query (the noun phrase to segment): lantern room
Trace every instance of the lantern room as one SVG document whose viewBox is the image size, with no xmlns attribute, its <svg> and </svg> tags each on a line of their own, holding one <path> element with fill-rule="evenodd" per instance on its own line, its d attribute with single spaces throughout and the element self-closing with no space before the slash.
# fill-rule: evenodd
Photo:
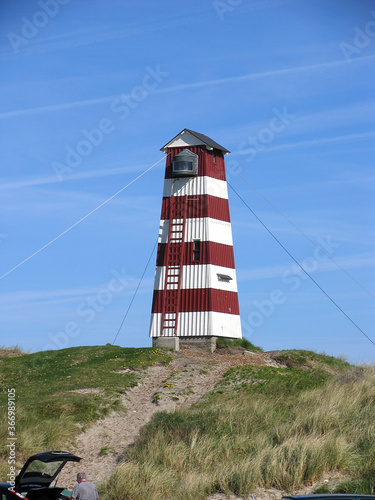
<svg viewBox="0 0 375 500">
<path fill-rule="evenodd" d="M 181 153 L 178 154 L 173 157 L 172 168 L 172 173 L 173 177 L 177 177 L 194 176 L 198 174 L 198 155 L 194 153 L 188 149 L 184 149 Z"/>
</svg>

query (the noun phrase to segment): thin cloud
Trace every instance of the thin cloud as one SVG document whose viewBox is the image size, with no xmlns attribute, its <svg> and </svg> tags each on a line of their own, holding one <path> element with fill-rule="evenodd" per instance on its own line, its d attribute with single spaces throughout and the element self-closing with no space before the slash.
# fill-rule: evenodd
<svg viewBox="0 0 375 500">
<path fill-rule="evenodd" d="M 375 135 L 375 131 L 370 131 L 372 132 L 357 133 L 345 135 L 326 138 L 322 138 L 306 141 L 296 141 L 296 142 L 267 148 L 268 151 L 272 151 L 293 149 L 297 147 L 303 147 L 334 143 L 337 142 L 342 142 L 359 140 L 374 137 Z"/>
<path fill-rule="evenodd" d="M 236 83 L 253 80 L 284 75 L 330 68 L 341 67 L 348 64 L 344 59 L 341 60 L 304 66 L 300 66 L 257 73 L 253 73 L 232 77 L 195 82 L 164 88 L 159 88 L 149 93 L 153 94 L 159 94 L 215 86 Z M 51 105 L 34 108 L 10 111 L 0 114 L 0 119 L 12 118 L 21 116 L 38 114 L 75 108 L 79 107 L 105 103 L 113 101 L 119 95 L 113 95 L 105 97 Z M 375 55 L 353 59 L 352 64 L 356 63 L 367 62 L 375 59 Z"/>
<path fill-rule="evenodd" d="M 97 292 L 103 285 L 89 287 L 72 289 L 60 289 L 36 291 L 20 291 L 2 294 L 1 299 L 2 304 L 9 306 L 14 303 L 17 304 L 31 302 L 49 301 L 51 300 L 71 298 L 78 298 L 87 296 Z"/>
<path fill-rule="evenodd" d="M 131 38 L 165 30 L 169 30 L 171 25 L 178 25 L 182 26 L 205 23 L 207 19 L 217 15 L 214 6 L 202 4 L 194 9 L 191 5 L 189 12 L 185 12 L 181 15 L 175 11 L 170 11 L 168 17 L 163 16 L 157 22 L 153 21 L 145 21 L 145 17 L 140 23 L 126 26 L 126 29 L 110 30 L 105 26 L 100 26 L 95 29 L 87 29 L 51 36 L 46 36 L 42 38 L 32 39 L 30 44 L 22 48 L 22 52 L 39 54 L 52 52 L 63 49 L 69 49 L 89 45 L 94 43 L 118 40 L 125 38 Z M 270 8 L 290 2 L 292 0 L 271 0 L 269 1 L 261 0 L 257 2 L 251 2 L 247 7 L 247 11 L 254 11 L 267 8 Z M 4 47 L 0 48 L 0 53 L 3 58 L 12 58 L 14 54 L 10 43 L 7 43 Z M 18 33 L 22 22 L 18 25 L 14 25 L 7 35 L 13 32 Z"/>
<path fill-rule="evenodd" d="M 95 29 L 78 30 L 74 32 L 64 33 L 60 35 L 48 36 L 41 38 L 32 39 L 29 45 L 22 47 L 22 52 L 39 54 L 48 53 L 63 49 L 70 49 L 82 46 L 109 41 L 120 40 L 124 38 L 131 38 L 142 35 L 169 29 L 171 24 L 176 25 L 198 24 L 206 21 L 201 14 L 209 9 L 204 6 L 200 6 L 199 10 L 191 10 L 183 15 L 171 11 L 169 19 L 161 18 L 159 22 L 142 20 L 142 22 L 119 30 L 109 29 L 105 26 L 100 26 Z M 8 57 L 15 57 L 10 43 L 0 49 L 0 53 L 3 58 Z M 15 32 L 17 35 L 22 24 L 13 27 L 9 32 L 8 35 Z"/>
<path fill-rule="evenodd" d="M 128 167 L 119 167 L 108 169 L 104 169 L 78 173 L 64 176 L 63 181 L 75 181 L 83 179 L 89 179 L 101 177 L 105 177 L 119 175 L 134 172 L 140 172 L 144 170 L 145 166 L 130 166 Z M 55 176 L 48 176 L 46 177 L 39 177 L 24 179 L 17 181 L 8 181 L 10 182 L 0 184 L 0 190 L 18 189 L 28 187 L 60 183 L 62 182 Z"/>
<path fill-rule="evenodd" d="M 237 277 L 238 281 L 245 281 L 269 279 L 282 278 L 286 271 L 293 271 L 293 274 L 299 274 L 303 272 L 296 264 L 292 263 L 291 265 L 285 266 L 269 266 L 261 268 L 241 269 L 237 269 Z M 375 263 L 375 257 L 368 255 L 354 255 L 354 256 L 338 258 L 336 259 L 339 265 L 346 270 L 350 269 L 373 268 Z M 315 272 L 326 272 L 334 270 L 342 272 L 337 265 L 326 257 L 316 261 L 317 268 Z M 301 261 L 303 267 L 303 258 Z"/>
<path fill-rule="evenodd" d="M 0 119 L 12 118 L 22 116 L 32 115 L 64 110 L 86 106 L 98 104 L 102 104 L 108 102 L 112 102 L 113 99 L 119 96 L 108 96 L 108 97 L 70 102 L 45 106 L 27 109 L 11 111 L 0 114 Z"/>
<path fill-rule="evenodd" d="M 301 147 L 306 147 L 318 145 L 337 143 L 350 141 L 354 141 L 364 139 L 375 137 L 375 131 L 371 131 L 369 132 L 357 133 L 337 136 L 331 137 L 324 137 L 317 139 L 308 140 L 291 142 L 285 144 L 281 144 L 272 146 L 268 146 L 262 150 L 257 151 L 257 154 L 264 154 L 273 151 L 289 150 Z M 242 154 L 237 152 L 232 154 L 232 156 L 237 156 L 239 155 L 243 157 L 246 162 L 246 149 Z"/>
<path fill-rule="evenodd" d="M 285 132 L 292 135 L 310 131 L 332 129 L 337 126 L 342 127 L 343 123 L 358 124 L 366 124 L 373 123 L 371 111 L 375 106 L 375 102 L 372 98 L 349 106 L 331 107 L 319 112 L 300 114 L 296 115 L 295 119 L 291 120 L 290 126 L 286 128 Z M 220 136 L 227 138 L 224 140 L 234 143 L 241 144 L 251 135 L 257 134 L 259 130 L 267 125 L 269 121 L 274 115 L 274 109 L 270 109 L 264 113 L 264 120 L 252 121 L 245 126 L 220 129 Z M 285 104 L 285 109 L 289 112 L 293 114 L 294 110 L 289 104 Z M 234 153 L 234 147 L 231 145 L 231 152 Z"/>
<path fill-rule="evenodd" d="M 344 66 L 348 64 L 345 60 L 339 60 L 324 63 L 320 63 L 312 65 L 302 66 L 298 66 L 289 68 L 249 74 L 245 75 L 205 81 L 179 85 L 172 87 L 156 90 L 155 93 L 164 93 L 172 91 L 190 89 L 224 84 L 231 83 L 235 83 L 243 81 L 253 80 L 270 77 L 279 76 L 285 74 L 294 74 L 299 72 L 314 71 L 321 69 Z M 357 63 L 369 61 L 375 59 L 375 55 L 374 55 L 364 57 L 355 59 L 352 60 Z"/>
<path fill-rule="evenodd" d="M 88 287 L 82 287 L 66 289 L 55 289 L 36 291 L 31 291 L 27 290 L 3 294 L 0 295 L 2 306 L 8 309 L 13 306 L 20 307 L 20 305 L 41 304 L 48 302 L 50 304 L 65 304 L 82 300 L 95 295 L 108 288 L 108 282 L 99 284 Z M 128 295 L 134 293 L 140 277 L 131 276 L 126 273 L 123 275 L 124 283 L 123 288 L 117 292 L 113 292 L 117 295 Z M 150 288 L 153 284 L 153 278 L 143 279 L 141 288 L 139 290 L 140 293 L 150 293 Z M 117 274 L 122 276 L 122 273 L 119 269 L 118 273 L 113 275 L 109 280 L 116 279 Z"/>
</svg>

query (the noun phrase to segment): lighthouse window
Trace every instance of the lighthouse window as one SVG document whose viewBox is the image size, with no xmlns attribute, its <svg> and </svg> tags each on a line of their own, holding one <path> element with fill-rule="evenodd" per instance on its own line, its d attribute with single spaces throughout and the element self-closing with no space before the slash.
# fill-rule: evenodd
<svg viewBox="0 0 375 500">
<path fill-rule="evenodd" d="M 173 162 L 172 166 L 173 176 L 175 177 L 188 176 L 192 176 L 197 175 L 198 171 L 198 155 L 187 149 L 185 149 L 180 153 L 173 158 Z"/>
<path fill-rule="evenodd" d="M 217 277 L 218 275 L 218 280 L 221 281 L 229 283 L 233 278 L 228 275 L 223 274 L 219 274 L 218 272 Z"/>
<path fill-rule="evenodd" d="M 193 161 L 185 161 L 181 160 L 183 161 L 174 161 L 173 164 L 174 172 L 185 171 L 189 172 L 193 172 Z"/>
<path fill-rule="evenodd" d="M 194 240 L 193 245 L 193 260 L 195 261 L 199 261 L 200 259 L 200 253 L 201 241 L 199 240 Z"/>
</svg>

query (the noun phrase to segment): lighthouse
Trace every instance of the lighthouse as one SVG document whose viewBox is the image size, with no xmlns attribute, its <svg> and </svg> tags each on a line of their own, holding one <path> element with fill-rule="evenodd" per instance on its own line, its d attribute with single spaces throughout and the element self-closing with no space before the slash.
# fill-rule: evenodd
<svg viewBox="0 0 375 500">
<path fill-rule="evenodd" d="M 192 345 L 212 351 L 216 348 L 217 337 L 242 338 L 237 286 L 224 158 L 229 151 L 205 135 L 185 128 L 160 150 L 166 154 L 166 163 L 157 256 L 150 329 L 154 347 L 168 347 L 178 350 L 180 345 Z"/>
</svg>

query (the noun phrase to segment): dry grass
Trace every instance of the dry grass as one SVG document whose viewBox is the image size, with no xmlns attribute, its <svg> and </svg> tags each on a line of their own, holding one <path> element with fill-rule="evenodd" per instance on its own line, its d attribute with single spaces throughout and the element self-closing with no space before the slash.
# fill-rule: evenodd
<svg viewBox="0 0 375 500">
<path fill-rule="evenodd" d="M 15 347 L 0 347 L 0 358 L 9 357 L 19 356 L 25 354 L 18 346 L 13 346 Z"/>
<path fill-rule="evenodd" d="M 216 492 L 233 493 L 244 496 L 251 494 L 258 487 L 275 488 L 290 492 L 304 485 L 313 483 L 332 470 L 350 474 L 353 479 L 368 477 L 368 481 L 361 486 L 362 492 L 373 493 L 375 424 L 375 372 L 373 368 L 363 368 L 336 376 L 315 389 L 300 390 L 296 393 L 286 391 L 275 392 L 272 397 L 261 392 L 243 390 L 218 393 L 187 412 L 180 411 L 173 414 L 158 414 L 143 432 L 137 445 L 128 451 L 124 461 L 103 486 L 102 494 L 105 498 L 119 500 L 200 499 Z"/>
</svg>

